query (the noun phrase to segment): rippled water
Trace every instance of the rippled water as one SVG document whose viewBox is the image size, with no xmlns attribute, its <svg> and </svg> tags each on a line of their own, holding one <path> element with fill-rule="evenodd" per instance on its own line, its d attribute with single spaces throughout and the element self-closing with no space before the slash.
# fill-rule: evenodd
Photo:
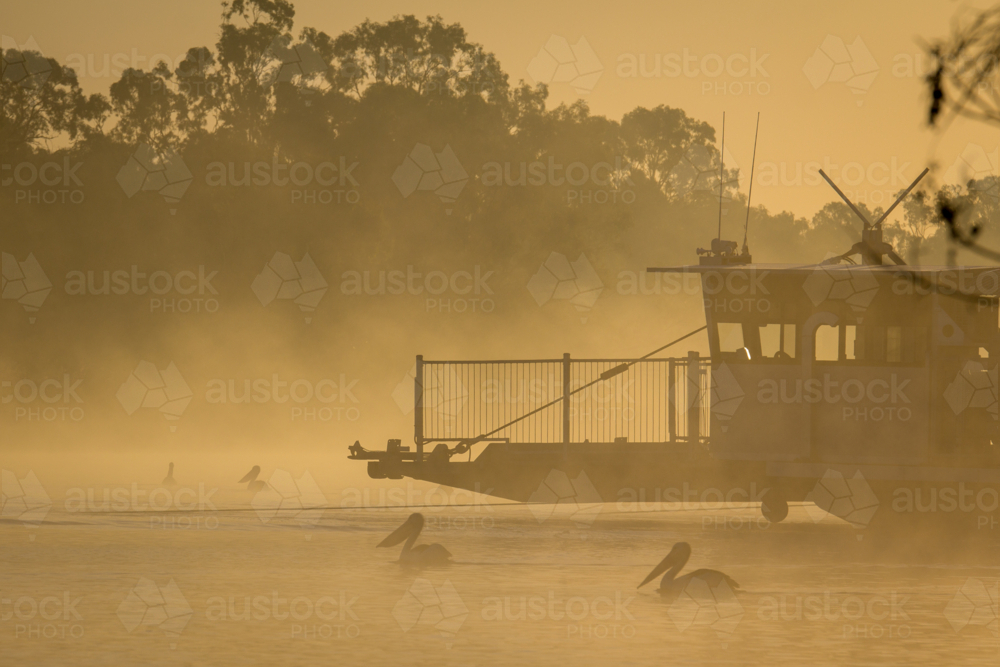
<svg viewBox="0 0 1000 667">
<path fill-rule="evenodd" d="M 408 510 L 325 510 L 320 516 L 268 517 L 251 508 L 249 494 L 232 493 L 208 513 L 71 513 L 58 501 L 39 526 L 26 526 L 16 518 L 0 522 L 0 651 L 6 664 L 61 665 L 546 664 L 996 664 L 1000 658 L 996 601 L 1000 564 L 995 536 L 984 534 L 977 549 L 942 549 L 949 555 L 928 557 L 873 544 L 873 536 L 831 519 L 817 524 L 798 506 L 782 525 L 764 525 L 753 510 L 622 513 L 609 504 L 591 524 L 525 506 L 429 509 L 421 541 L 443 543 L 455 557 L 452 566 L 409 572 L 395 563 L 399 551 L 374 546 L 407 516 Z M 637 592 L 636 586 L 676 541 L 692 544 L 690 568 L 711 567 L 728 573 L 742 586 L 733 597 L 721 590 L 710 600 L 692 594 L 664 602 L 650 585 Z"/>
</svg>

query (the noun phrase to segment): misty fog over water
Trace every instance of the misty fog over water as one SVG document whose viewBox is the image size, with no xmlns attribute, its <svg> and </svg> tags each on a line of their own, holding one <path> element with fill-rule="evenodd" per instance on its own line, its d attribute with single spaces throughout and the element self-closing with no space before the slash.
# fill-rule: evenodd
<svg viewBox="0 0 1000 667">
<path fill-rule="evenodd" d="M 554 664 L 988 664 L 1000 655 L 1000 402 L 1000 104 L 997 97 L 1000 8 L 988 2 L 840 3 L 836 8 L 727 2 L 622 6 L 510 4 L 483 8 L 445 0 L 334 6 L 309 0 L 182 2 L 171 6 L 29 3 L 6 8 L 0 52 L 0 650 L 12 665 Z"/>
</svg>

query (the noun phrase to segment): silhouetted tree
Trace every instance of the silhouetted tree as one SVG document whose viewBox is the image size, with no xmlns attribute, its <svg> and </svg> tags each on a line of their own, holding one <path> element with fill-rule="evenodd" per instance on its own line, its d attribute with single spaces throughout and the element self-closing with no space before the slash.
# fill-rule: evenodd
<svg viewBox="0 0 1000 667">
<path fill-rule="evenodd" d="M 366 22 L 332 40 L 323 33 L 307 29 L 303 33 L 333 64 L 332 83 L 338 89 L 359 99 L 368 87 L 379 84 L 408 88 L 422 95 L 479 96 L 494 102 L 505 102 L 508 92 L 507 78 L 495 56 L 480 45 L 468 41 L 465 31 L 459 24 L 445 24 L 440 16 L 430 16 L 422 22 L 412 15 L 396 17 L 384 23 Z"/>
<path fill-rule="evenodd" d="M 46 58 L 37 52 L 10 49 L 0 52 L 0 98 L 3 102 L 0 112 L 0 149 L 6 156 L 44 147 L 45 143 L 62 135 L 72 142 L 100 133 L 109 111 L 107 103 L 101 95 L 84 95 L 73 70 L 58 63 L 55 59 Z"/>
<path fill-rule="evenodd" d="M 652 181 L 667 194 L 677 193 L 678 166 L 687 157 L 694 157 L 703 164 L 691 165 L 695 167 L 717 172 L 717 150 L 714 146 L 715 130 L 707 123 L 690 118 L 684 111 L 662 105 L 653 109 L 637 108 L 623 117 L 621 124 L 626 153 L 632 165 L 643 175 Z"/>
</svg>

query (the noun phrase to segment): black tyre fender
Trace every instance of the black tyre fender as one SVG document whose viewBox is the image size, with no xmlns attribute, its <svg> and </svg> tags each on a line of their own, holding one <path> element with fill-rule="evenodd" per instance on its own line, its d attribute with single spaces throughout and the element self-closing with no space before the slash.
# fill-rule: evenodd
<svg viewBox="0 0 1000 667">
<path fill-rule="evenodd" d="M 762 500 L 761 507 L 761 514 L 771 523 L 779 523 L 787 517 L 789 508 L 785 493 L 779 487 L 773 486 L 767 490 Z"/>
</svg>

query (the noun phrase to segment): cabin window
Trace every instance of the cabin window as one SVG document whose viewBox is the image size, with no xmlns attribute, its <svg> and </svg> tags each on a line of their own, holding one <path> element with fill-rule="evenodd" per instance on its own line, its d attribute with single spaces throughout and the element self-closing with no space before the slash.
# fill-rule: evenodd
<svg viewBox="0 0 1000 667">
<path fill-rule="evenodd" d="M 863 358 L 863 341 L 857 337 L 857 325 L 847 325 L 844 327 L 845 341 L 845 360 L 855 360 Z"/>
<path fill-rule="evenodd" d="M 927 347 L 927 329 L 923 327 L 843 325 L 839 327 L 821 326 L 817 328 L 815 340 L 815 360 L 820 361 L 854 361 L 870 363 L 907 364 L 924 364 Z"/>
<path fill-rule="evenodd" d="M 759 327 L 761 353 L 764 358 L 791 359 L 795 358 L 795 324 L 784 324 L 772 323 Z"/>
<path fill-rule="evenodd" d="M 925 361 L 927 346 L 927 327 L 893 326 L 858 326 L 858 343 L 863 342 L 863 355 L 859 353 L 857 358 L 870 362 L 883 363 L 921 364 Z"/>
<path fill-rule="evenodd" d="M 903 361 L 903 334 L 902 327 L 898 326 L 890 326 L 886 328 L 886 362 L 891 363 L 897 363 Z"/>
<path fill-rule="evenodd" d="M 718 323 L 719 345 L 720 352 L 736 352 L 742 350 L 745 346 L 741 323 L 731 323 L 724 322 Z"/>
<path fill-rule="evenodd" d="M 815 336 L 815 360 L 820 361 L 837 361 L 839 357 L 839 334 L 838 327 L 825 325 L 821 325 L 816 329 Z"/>
</svg>

